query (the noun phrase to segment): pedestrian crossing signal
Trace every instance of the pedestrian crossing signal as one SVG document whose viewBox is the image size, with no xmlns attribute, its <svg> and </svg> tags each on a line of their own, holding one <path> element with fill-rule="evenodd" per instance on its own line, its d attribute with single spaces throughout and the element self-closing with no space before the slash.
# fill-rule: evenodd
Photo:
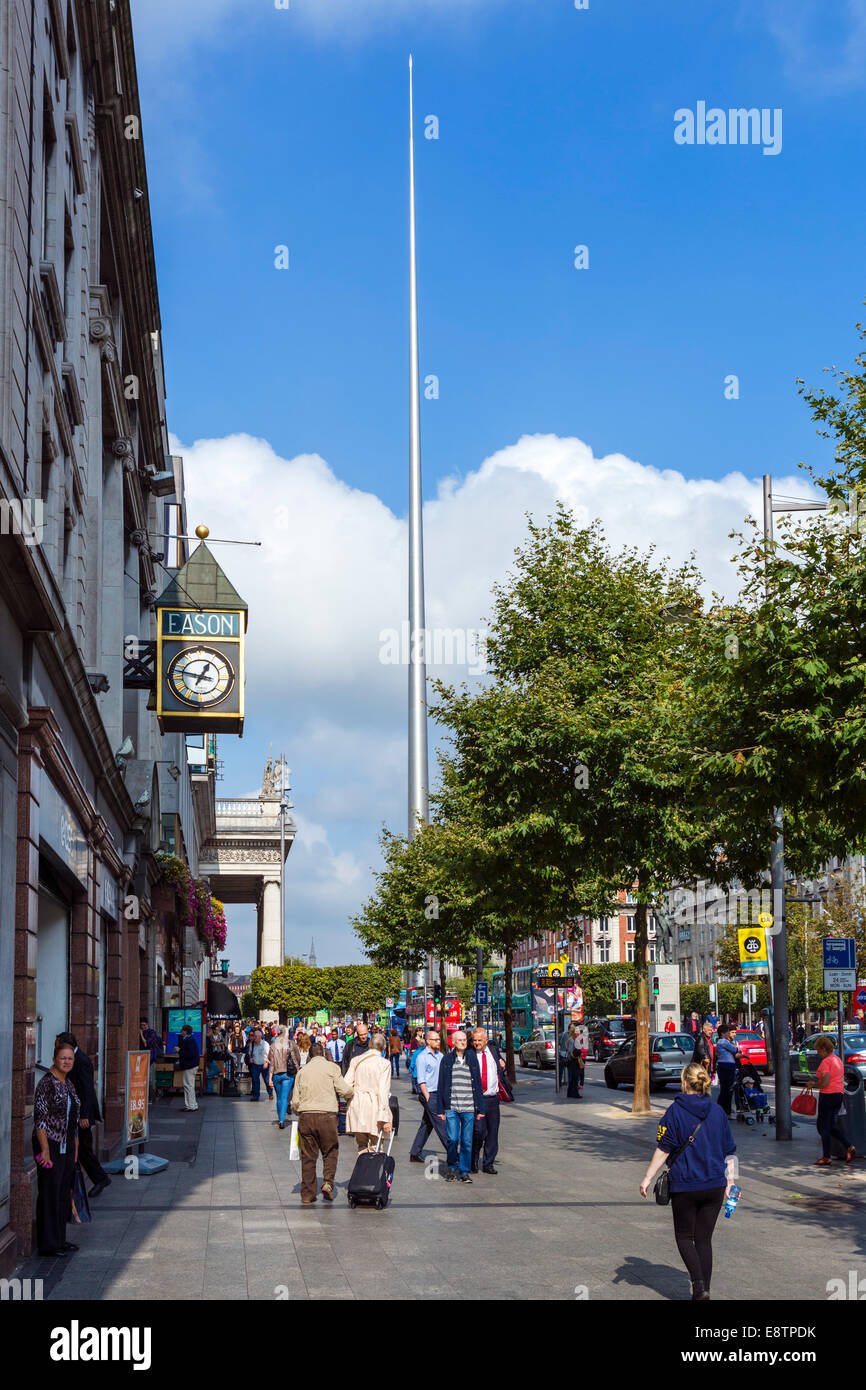
<svg viewBox="0 0 866 1390">
<path fill-rule="evenodd" d="M 654 996 L 658 996 L 660 992 L 660 985 L 659 976 L 654 976 L 652 982 L 652 988 Z"/>
</svg>

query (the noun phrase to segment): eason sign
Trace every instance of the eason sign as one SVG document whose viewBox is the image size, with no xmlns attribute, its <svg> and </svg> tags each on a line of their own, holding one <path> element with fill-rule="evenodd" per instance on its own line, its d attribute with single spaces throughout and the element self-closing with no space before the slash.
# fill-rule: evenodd
<svg viewBox="0 0 866 1390">
<path fill-rule="evenodd" d="M 855 941 L 851 938 L 822 938 L 823 969 L 823 989 L 828 992 L 845 992 L 852 991 L 857 987 Z"/>
<path fill-rule="evenodd" d="M 769 964 L 765 929 L 758 927 L 739 928 L 737 932 L 741 974 L 769 973 Z"/>
</svg>

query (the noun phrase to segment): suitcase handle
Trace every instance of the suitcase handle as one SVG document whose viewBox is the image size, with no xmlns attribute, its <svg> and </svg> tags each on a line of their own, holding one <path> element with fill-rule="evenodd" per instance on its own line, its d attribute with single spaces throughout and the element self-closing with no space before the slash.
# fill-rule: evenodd
<svg viewBox="0 0 866 1390">
<path fill-rule="evenodd" d="M 390 1156 L 394 1137 L 393 1123 L 389 1137 L 389 1142 L 387 1151 L 387 1155 Z M 379 1154 L 382 1144 L 383 1132 L 380 1130 L 375 1152 Z"/>
</svg>

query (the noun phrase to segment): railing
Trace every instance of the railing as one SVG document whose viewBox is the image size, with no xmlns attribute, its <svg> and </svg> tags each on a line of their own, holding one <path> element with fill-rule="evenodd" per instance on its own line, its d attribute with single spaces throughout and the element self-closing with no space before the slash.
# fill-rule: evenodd
<svg viewBox="0 0 866 1390">
<path fill-rule="evenodd" d="M 221 817 L 244 817 L 263 816 L 265 812 L 265 805 L 261 800 L 249 798 L 251 799 L 217 800 L 215 804 L 216 816 Z"/>
</svg>

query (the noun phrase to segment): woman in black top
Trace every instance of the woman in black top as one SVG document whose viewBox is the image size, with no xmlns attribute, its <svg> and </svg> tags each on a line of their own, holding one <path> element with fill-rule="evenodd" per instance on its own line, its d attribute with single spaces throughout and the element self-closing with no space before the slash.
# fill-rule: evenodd
<svg viewBox="0 0 866 1390">
<path fill-rule="evenodd" d="M 69 1078 L 75 1059 L 74 1049 L 68 1044 L 58 1042 L 55 1046 L 52 1067 L 36 1087 L 34 1109 L 33 1150 L 37 1165 L 37 1242 L 39 1255 L 56 1256 L 73 1252 L 79 1248 L 66 1240 L 66 1225 L 70 1214 L 71 1196 L 75 1167 L 78 1157 L 78 1121 L 80 1110 L 79 1098 Z"/>
</svg>

